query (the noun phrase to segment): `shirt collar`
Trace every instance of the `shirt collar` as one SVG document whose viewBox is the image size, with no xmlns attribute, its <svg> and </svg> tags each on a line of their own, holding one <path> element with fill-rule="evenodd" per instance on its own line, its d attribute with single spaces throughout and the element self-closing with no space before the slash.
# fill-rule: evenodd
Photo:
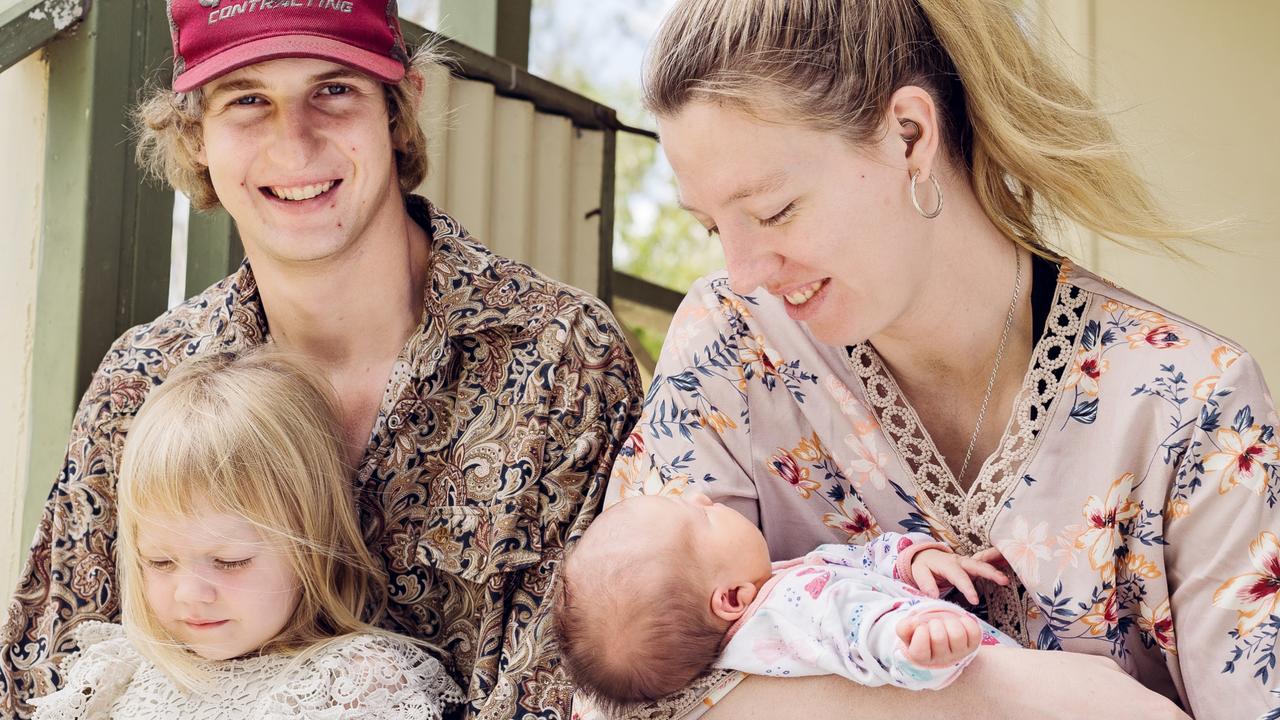
<svg viewBox="0 0 1280 720">
<path fill-rule="evenodd" d="M 458 221 L 417 194 L 405 197 L 407 213 L 426 231 L 431 248 L 428 264 L 428 289 L 425 294 L 423 320 L 416 334 L 426 333 L 438 323 L 449 339 L 477 334 L 499 327 L 517 327 L 537 331 L 551 319 L 553 311 L 558 304 L 554 285 L 521 264 L 495 255 L 472 237 Z M 218 333 L 223 346 L 235 346 L 243 338 L 267 336 L 267 322 L 251 267 L 246 259 L 229 279 L 216 310 Z"/>
<path fill-rule="evenodd" d="M 412 218 L 427 231 L 431 245 L 431 254 L 428 264 L 428 290 L 424 296 L 423 326 L 430 320 L 442 322 L 447 337 L 454 338 L 477 334 L 499 327 L 519 327 L 536 331 L 547 324 L 559 304 L 558 285 L 550 282 L 523 264 L 495 255 L 471 236 L 457 221 L 420 196 L 411 195 L 406 198 L 407 209 Z"/>
</svg>

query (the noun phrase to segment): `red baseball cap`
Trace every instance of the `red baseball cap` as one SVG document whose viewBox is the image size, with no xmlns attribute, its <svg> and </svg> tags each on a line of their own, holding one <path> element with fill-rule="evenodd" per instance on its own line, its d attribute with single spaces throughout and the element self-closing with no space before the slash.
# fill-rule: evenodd
<svg viewBox="0 0 1280 720">
<path fill-rule="evenodd" d="M 289 57 L 307 57 L 333 61 L 368 74 L 384 82 L 393 83 L 403 79 L 409 59 L 398 20 L 396 0 L 166 0 L 174 53 L 173 91 L 188 92 L 228 72 L 263 61 Z"/>
</svg>

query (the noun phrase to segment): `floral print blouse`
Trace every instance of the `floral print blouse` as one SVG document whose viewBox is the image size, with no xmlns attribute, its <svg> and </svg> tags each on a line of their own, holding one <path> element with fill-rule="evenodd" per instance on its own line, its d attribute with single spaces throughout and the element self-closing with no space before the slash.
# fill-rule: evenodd
<svg viewBox="0 0 1280 720">
<path fill-rule="evenodd" d="M 565 545 L 581 534 L 598 512 L 612 461 L 639 411 L 640 385 L 636 367 L 610 311 L 598 300 L 484 249 L 457 222 L 418 197 L 408 197 L 408 213 L 428 232 L 432 245 L 422 320 L 395 363 L 363 458 L 353 478 L 364 538 L 389 573 L 389 628 L 427 640 L 446 651 L 442 661 L 464 690 L 465 701 L 447 717 L 560 718 L 568 713 L 572 689 L 557 661 L 548 626 L 549 595 Z M 53 486 L 28 560 L 0 636 L 0 718 L 28 717 L 31 697 L 51 693 L 64 682 L 58 662 L 76 649 L 74 630 L 85 621 L 118 622 L 121 608 L 114 565 L 117 459 L 132 420 L 148 393 L 184 358 L 210 351 L 247 348 L 268 341 L 269 330 L 252 270 L 248 266 L 150 323 L 127 331 L 108 351 L 77 411 L 62 472 Z"/>
<path fill-rule="evenodd" d="M 723 273 L 698 282 L 677 312 L 639 422 L 615 466 L 607 502 L 637 493 L 678 493 L 692 486 L 759 522 L 775 560 L 801 556 L 823 543 L 865 542 L 882 532 L 926 532 L 963 554 L 997 546 L 1017 578 L 1008 589 L 984 582 L 977 613 L 1027 647 L 1107 655 L 1148 687 L 1169 696 L 1201 720 L 1280 716 L 1280 670 L 1276 667 L 1280 620 L 1280 420 L 1257 363 L 1239 346 L 1067 263 L 1047 276 L 1051 304 L 1003 438 L 969 490 L 961 489 L 873 346 L 827 347 L 787 317 L 778 298 L 733 294 Z M 707 678 L 668 706 L 677 717 L 731 684 L 723 677 Z"/>
</svg>

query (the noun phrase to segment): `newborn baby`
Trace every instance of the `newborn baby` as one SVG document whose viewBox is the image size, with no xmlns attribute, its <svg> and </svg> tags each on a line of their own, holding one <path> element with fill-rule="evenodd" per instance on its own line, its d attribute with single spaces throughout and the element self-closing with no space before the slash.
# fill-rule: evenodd
<svg viewBox="0 0 1280 720">
<path fill-rule="evenodd" d="M 770 564 L 767 544 L 760 530 L 738 512 L 691 491 L 680 496 L 641 496 L 626 499 L 602 513 L 566 558 L 554 616 L 564 664 L 573 681 L 605 708 L 660 698 L 677 691 L 714 666 L 773 676 L 838 674 L 867 685 L 891 684 L 910 689 L 939 689 L 950 683 L 975 655 L 980 645 L 1013 642 L 956 605 L 934 598 L 954 586 L 973 603 L 978 602 L 971 575 L 1006 585 L 1008 578 L 990 563 L 998 557 L 993 550 L 971 557 L 958 556 L 927 535 L 886 533 L 864 546 L 826 544 L 800 559 Z"/>
</svg>

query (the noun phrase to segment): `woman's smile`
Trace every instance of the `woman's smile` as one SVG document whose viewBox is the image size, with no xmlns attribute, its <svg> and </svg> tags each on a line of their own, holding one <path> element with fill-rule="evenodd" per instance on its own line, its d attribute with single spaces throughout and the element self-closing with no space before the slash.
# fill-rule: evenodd
<svg viewBox="0 0 1280 720">
<path fill-rule="evenodd" d="M 808 320 L 821 311 L 830 293 L 830 277 L 819 281 L 790 292 L 783 296 L 784 303 L 788 316 L 795 321 L 800 322 Z"/>
</svg>

